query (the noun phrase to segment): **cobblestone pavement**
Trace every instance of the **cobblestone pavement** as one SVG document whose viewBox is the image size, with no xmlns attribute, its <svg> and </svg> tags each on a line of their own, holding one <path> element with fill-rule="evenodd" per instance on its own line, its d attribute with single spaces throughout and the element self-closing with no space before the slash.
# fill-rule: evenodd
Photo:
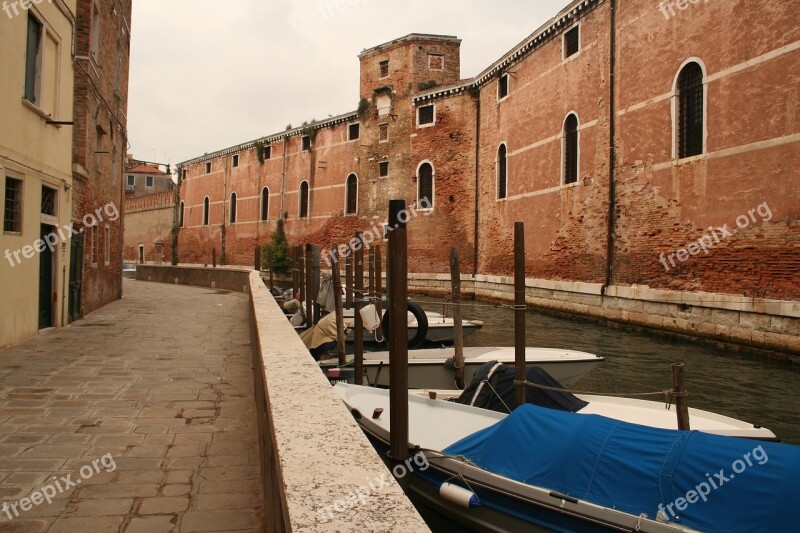
<svg viewBox="0 0 800 533">
<path fill-rule="evenodd" d="M 50 331 L 0 353 L 0 532 L 75 532 L 262 531 L 263 515 L 247 302 L 245 295 L 216 290 L 124 280 L 124 299 L 106 306 L 68 328 Z M 2 309 L 4 320 L 11 319 L 12 310 Z"/>
</svg>

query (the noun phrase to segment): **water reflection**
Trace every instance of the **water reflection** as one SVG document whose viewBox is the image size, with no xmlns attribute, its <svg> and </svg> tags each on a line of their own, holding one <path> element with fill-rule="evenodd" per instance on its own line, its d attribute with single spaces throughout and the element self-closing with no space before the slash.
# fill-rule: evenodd
<svg viewBox="0 0 800 533">
<path fill-rule="evenodd" d="M 643 333 L 632 333 L 603 326 L 578 318 L 556 318 L 533 310 L 526 313 L 526 340 L 528 346 L 574 349 L 598 354 L 606 358 L 605 362 L 572 387 L 578 390 L 606 393 L 644 392 L 667 389 L 672 387 L 671 362 L 685 362 L 690 406 L 711 411 L 768 427 L 787 443 L 800 444 L 800 365 L 759 356 L 729 352 L 698 342 L 667 339 Z M 513 310 L 479 303 L 464 303 L 463 315 L 465 319 L 479 319 L 484 321 L 484 328 L 465 339 L 466 346 L 513 346 Z M 441 312 L 442 305 L 424 304 L 425 309 Z"/>
</svg>

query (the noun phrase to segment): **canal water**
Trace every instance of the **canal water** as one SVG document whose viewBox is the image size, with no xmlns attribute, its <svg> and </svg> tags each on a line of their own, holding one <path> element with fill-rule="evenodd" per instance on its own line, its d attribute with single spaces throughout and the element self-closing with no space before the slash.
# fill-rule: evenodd
<svg viewBox="0 0 800 533">
<path fill-rule="evenodd" d="M 726 351 L 704 343 L 685 340 L 675 340 L 646 333 L 624 331 L 607 327 L 582 318 L 565 318 L 549 316 L 530 309 L 526 314 L 526 346 L 580 350 L 603 356 L 606 360 L 571 388 L 575 390 L 600 394 L 661 391 L 672 387 L 672 362 L 685 362 L 690 407 L 704 409 L 757 424 L 772 430 L 783 442 L 800 445 L 800 364 L 770 359 L 764 356 Z M 464 302 L 462 318 L 483 320 L 484 328 L 464 339 L 465 346 L 513 346 L 514 332 L 514 311 L 506 307 L 497 307 L 481 302 Z M 442 304 L 425 303 L 421 306 L 430 311 L 442 312 Z"/>
</svg>

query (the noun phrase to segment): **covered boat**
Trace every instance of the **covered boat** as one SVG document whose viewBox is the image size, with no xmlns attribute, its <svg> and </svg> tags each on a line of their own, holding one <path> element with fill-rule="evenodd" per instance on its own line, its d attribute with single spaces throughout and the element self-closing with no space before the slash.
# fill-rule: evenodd
<svg viewBox="0 0 800 533">
<path fill-rule="evenodd" d="M 800 505 L 800 447 L 721 436 L 694 431 L 667 430 L 632 424 L 596 415 L 583 415 L 525 404 L 509 415 L 449 402 L 413 397 L 409 398 L 409 437 L 411 453 L 423 453 L 431 468 L 411 474 L 406 487 L 410 494 L 462 526 L 481 531 L 534 531 L 543 528 L 557 531 L 750 532 L 797 531 L 794 509 Z M 339 384 L 335 388 L 363 428 L 381 451 L 388 447 L 390 417 L 388 391 Z M 367 416 L 379 406 L 385 410 L 377 419 Z"/>
</svg>

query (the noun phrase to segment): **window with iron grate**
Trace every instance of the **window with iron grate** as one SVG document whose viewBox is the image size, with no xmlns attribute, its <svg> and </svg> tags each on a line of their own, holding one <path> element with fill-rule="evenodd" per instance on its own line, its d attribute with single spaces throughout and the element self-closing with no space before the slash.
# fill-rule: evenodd
<svg viewBox="0 0 800 533">
<path fill-rule="evenodd" d="M 355 174 L 350 174 L 347 179 L 346 188 L 346 214 L 356 214 L 357 210 L 358 186 L 358 181 Z"/>
<path fill-rule="evenodd" d="M 428 163 L 425 163 L 420 166 L 418 174 L 418 194 L 417 205 L 423 208 L 432 208 L 434 201 L 434 192 L 433 169 L 432 165 Z"/>
<path fill-rule="evenodd" d="M 678 130 L 679 158 L 695 156 L 703 153 L 704 108 L 703 71 L 698 63 L 693 62 L 686 65 L 680 73 L 678 81 L 678 98 L 679 102 L 678 119 Z"/>
<path fill-rule="evenodd" d="M 563 139 L 564 145 L 564 184 L 576 183 L 578 179 L 578 119 L 574 114 L 570 114 L 566 119 L 564 125 Z"/>
</svg>

